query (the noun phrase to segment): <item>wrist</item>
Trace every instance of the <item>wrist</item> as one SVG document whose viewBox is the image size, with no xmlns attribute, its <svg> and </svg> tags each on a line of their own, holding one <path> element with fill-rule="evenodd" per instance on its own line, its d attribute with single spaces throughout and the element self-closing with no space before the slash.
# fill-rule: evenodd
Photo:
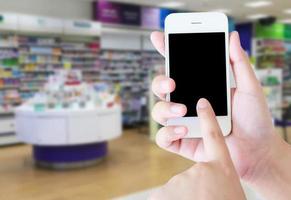
<svg viewBox="0 0 291 200">
<path fill-rule="evenodd" d="M 246 182 L 250 184 L 254 189 L 267 199 L 287 199 L 291 194 L 288 188 L 290 188 L 291 184 L 291 174 L 289 169 L 291 165 L 291 146 L 275 133 L 274 134 L 274 138 L 269 146 L 271 146 L 267 154 L 257 161 L 257 164 L 253 168 L 251 172 L 247 178 L 246 177 Z"/>
</svg>

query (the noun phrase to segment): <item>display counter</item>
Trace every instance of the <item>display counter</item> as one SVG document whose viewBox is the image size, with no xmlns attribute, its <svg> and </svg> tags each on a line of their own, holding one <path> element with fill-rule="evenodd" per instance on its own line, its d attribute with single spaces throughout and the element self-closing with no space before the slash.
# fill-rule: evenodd
<svg viewBox="0 0 291 200">
<path fill-rule="evenodd" d="M 120 106 L 115 106 L 111 108 L 70 108 L 56 109 L 41 111 L 37 111 L 32 107 L 24 105 L 16 109 L 16 119 L 15 123 L 17 136 L 18 136 L 20 140 L 33 145 L 34 159 L 38 165 L 58 168 L 82 166 L 94 163 L 104 157 L 107 152 L 107 141 L 118 137 L 122 134 L 121 111 Z"/>
</svg>

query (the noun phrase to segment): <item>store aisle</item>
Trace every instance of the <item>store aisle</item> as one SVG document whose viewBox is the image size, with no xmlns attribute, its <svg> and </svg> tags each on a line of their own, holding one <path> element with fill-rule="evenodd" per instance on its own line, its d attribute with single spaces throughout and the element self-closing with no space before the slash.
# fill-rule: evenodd
<svg viewBox="0 0 291 200">
<path fill-rule="evenodd" d="M 30 152 L 31 150 L 30 146 L 24 145 L 1 148 L 0 161 L 0 171 L 1 177 L 0 186 L 1 188 L 0 199 L 12 200 L 16 199 L 29 200 L 36 200 L 40 199 L 45 200 L 61 200 L 66 199 L 75 200 L 84 199 L 88 200 L 93 199 L 110 199 L 126 195 L 158 186 L 164 183 L 172 176 L 191 166 L 191 162 L 187 160 L 160 149 L 152 142 L 148 138 L 148 136 L 138 132 L 137 128 L 125 131 L 122 137 L 109 143 L 109 156 L 101 163 L 94 167 L 77 170 L 67 171 L 52 171 L 35 168 L 32 163 Z"/>
</svg>

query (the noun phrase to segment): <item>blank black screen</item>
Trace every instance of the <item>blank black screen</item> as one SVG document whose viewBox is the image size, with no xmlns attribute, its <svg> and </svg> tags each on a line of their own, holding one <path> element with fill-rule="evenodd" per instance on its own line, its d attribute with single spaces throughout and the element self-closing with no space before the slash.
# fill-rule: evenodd
<svg viewBox="0 0 291 200">
<path fill-rule="evenodd" d="M 206 98 L 212 105 L 217 116 L 227 116 L 227 103 L 226 70 L 225 41 L 225 32 L 217 32 L 215 33 L 193 33 L 169 34 L 169 53 L 170 77 L 176 81 L 176 89 L 170 96 L 171 102 L 181 103 L 185 104 L 188 110 L 186 116 L 197 116 L 196 107 L 197 101 L 201 98 Z"/>
</svg>

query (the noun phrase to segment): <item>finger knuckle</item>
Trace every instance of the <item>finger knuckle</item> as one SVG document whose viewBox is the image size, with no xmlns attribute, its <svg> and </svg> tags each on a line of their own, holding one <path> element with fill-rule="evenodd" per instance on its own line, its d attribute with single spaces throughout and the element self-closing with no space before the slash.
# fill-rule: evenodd
<svg viewBox="0 0 291 200">
<path fill-rule="evenodd" d="M 163 101 L 159 101 L 156 103 L 156 107 L 159 108 L 164 108 L 167 104 L 167 102 Z"/>
<path fill-rule="evenodd" d="M 164 142 L 165 128 L 164 126 L 163 128 L 162 128 L 157 132 L 156 137 L 156 142 L 158 146 L 163 147 L 164 145 L 163 140 Z"/>
<path fill-rule="evenodd" d="M 159 88 L 161 81 L 169 79 L 164 75 L 159 75 L 155 77 L 152 82 L 152 89 L 153 91 L 158 88 Z"/>
<path fill-rule="evenodd" d="M 224 176 L 229 177 L 233 176 L 234 169 L 229 164 L 221 163 L 220 167 L 221 165 L 221 170 L 224 174 Z"/>
<path fill-rule="evenodd" d="M 194 175 L 198 177 L 203 177 L 207 174 L 208 174 L 211 169 L 211 167 L 208 163 L 202 162 L 198 163 L 197 162 L 194 166 L 194 168 L 195 169 L 191 170 Z"/>
<path fill-rule="evenodd" d="M 161 101 L 157 103 L 156 103 L 153 108 L 151 112 L 151 115 L 154 120 L 158 122 L 160 122 L 160 118 L 162 117 L 161 114 L 162 116 L 162 112 L 164 105 L 162 104 L 165 104 Z"/>
<path fill-rule="evenodd" d="M 159 75 L 155 77 L 154 78 L 152 82 L 152 86 L 159 84 L 159 82 L 165 77 L 163 75 Z"/>
<path fill-rule="evenodd" d="M 198 162 L 200 163 L 197 163 L 192 167 L 196 170 L 203 170 L 207 167 L 207 163 L 203 162 Z"/>
<path fill-rule="evenodd" d="M 153 108 L 153 110 L 151 112 L 151 116 L 154 121 L 157 121 L 157 117 L 155 108 Z"/>
<path fill-rule="evenodd" d="M 208 132 L 210 133 L 208 134 L 211 139 L 214 140 L 220 141 L 222 138 L 222 134 L 220 130 L 214 129 L 210 129 Z"/>
</svg>

